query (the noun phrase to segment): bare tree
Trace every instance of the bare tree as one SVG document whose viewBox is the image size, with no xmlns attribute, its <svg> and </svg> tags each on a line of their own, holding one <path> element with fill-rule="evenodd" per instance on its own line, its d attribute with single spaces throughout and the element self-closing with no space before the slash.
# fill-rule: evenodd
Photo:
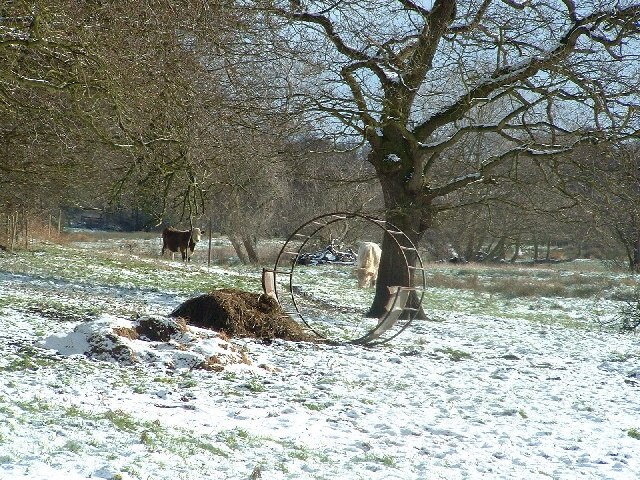
<svg viewBox="0 0 640 480">
<path fill-rule="evenodd" d="M 582 210 L 582 214 L 588 218 L 591 225 L 606 237 L 613 238 L 625 251 L 629 267 L 632 272 L 640 272 L 640 200 L 640 171 L 639 148 L 637 142 L 626 142 L 620 145 L 609 145 L 587 151 L 583 148 L 576 151 L 564 168 L 563 193 L 577 202 Z"/>
<path fill-rule="evenodd" d="M 33 204 L 37 201 L 56 206 L 81 192 L 76 183 L 80 177 L 79 172 L 88 173 L 85 150 L 80 139 L 87 131 L 81 120 L 86 107 L 92 103 L 101 87 L 98 60 L 78 42 L 65 33 L 58 17 L 48 8 L 34 5 L 30 2 L 16 1 L 7 3 L 0 8 L 0 128 L 0 183 L 5 201 Z"/>
<path fill-rule="evenodd" d="M 110 3 L 57 0 L 42 2 L 16 0 L 0 7 L 0 130 L 0 182 L 12 185 L 3 191 L 21 200 L 32 194 L 50 197 L 54 203 L 64 201 L 132 204 L 155 215 L 158 222 L 168 216 L 190 218 L 202 214 L 212 174 L 222 156 L 212 157 L 211 152 L 219 153 L 232 118 L 250 110 L 251 106 L 235 95 L 221 68 L 213 68 L 209 55 L 218 56 L 238 38 L 242 22 L 225 13 L 224 3 L 211 4 L 205 0 L 188 0 L 179 9 L 171 2 L 122 0 Z"/>
<path fill-rule="evenodd" d="M 594 0 L 577 5 L 573 0 L 487 0 L 416 2 L 409 0 L 383 1 L 369 0 L 346 2 L 320 1 L 296 2 L 281 1 L 255 2 L 274 19 L 273 44 L 282 48 L 282 54 L 297 54 L 302 66 L 289 77 L 290 98 L 311 115 L 335 119 L 318 123 L 327 133 L 360 137 L 371 148 L 367 159 L 374 167 L 384 195 L 387 220 L 401 228 L 417 243 L 442 208 L 448 208 L 451 194 L 479 182 L 487 181 L 498 168 L 518 158 L 530 157 L 544 163 L 579 144 L 635 135 L 638 128 L 638 34 L 640 7 L 633 3 L 610 4 Z M 402 257 L 385 240 L 376 295 L 370 314 L 379 314 L 386 301 L 386 286 L 406 282 L 397 266 Z M 482 133 L 497 148 L 465 164 L 449 155 L 459 142 Z M 499 103 L 501 107 L 490 115 L 480 115 L 482 109 Z"/>
</svg>

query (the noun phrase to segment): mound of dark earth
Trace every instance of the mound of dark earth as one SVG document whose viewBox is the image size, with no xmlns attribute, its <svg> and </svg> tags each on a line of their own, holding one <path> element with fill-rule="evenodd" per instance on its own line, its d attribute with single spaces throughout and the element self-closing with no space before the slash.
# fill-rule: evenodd
<svg viewBox="0 0 640 480">
<path fill-rule="evenodd" d="M 249 337 L 261 339 L 272 339 L 277 338 L 292 341 L 317 341 L 316 337 L 308 332 L 301 326 L 284 313 L 276 300 L 268 296 L 231 288 L 218 290 L 187 300 L 173 311 L 169 316 L 184 318 L 190 325 L 220 331 L 230 337 Z"/>
</svg>

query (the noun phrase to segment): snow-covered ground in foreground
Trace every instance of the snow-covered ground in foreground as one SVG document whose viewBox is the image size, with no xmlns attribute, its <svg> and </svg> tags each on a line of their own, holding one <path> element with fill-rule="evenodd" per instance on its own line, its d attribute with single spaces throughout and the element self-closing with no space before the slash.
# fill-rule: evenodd
<svg viewBox="0 0 640 480">
<path fill-rule="evenodd" d="M 5 256 L 0 258 L 0 468 L 0 480 L 153 479 L 475 479 L 640 479 L 640 380 L 640 348 L 638 337 L 595 328 L 558 326 L 500 315 L 485 316 L 438 310 L 436 305 L 425 305 L 438 322 L 416 322 L 389 344 L 371 349 L 349 345 L 334 346 L 276 341 L 231 340 L 233 345 L 246 353 L 252 364 L 232 363 L 220 372 L 166 366 L 162 360 L 129 365 L 93 360 L 81 354 L 82 335 L 100 322 L 126 323 L 131 319 L 123 311 L 165 316 L 184 299 L 184 292 L 102 281 L 132 267 L 102 265 L 104 275 L 73 280 L 71 272 L 59 276 Z M 222 269 L 152 261 L 164 268 L 218 278 Z M 71 249 L 57 253 L 60 270 L 80 253 Z M 206 349 L 209 340 L 193 329 L 195 348 Z M 49 303 L 48 309 L 33 307 L 40 299 Z M 71 313 L 61 310 L 69 304 L 76 305 Z"/>
</svg>

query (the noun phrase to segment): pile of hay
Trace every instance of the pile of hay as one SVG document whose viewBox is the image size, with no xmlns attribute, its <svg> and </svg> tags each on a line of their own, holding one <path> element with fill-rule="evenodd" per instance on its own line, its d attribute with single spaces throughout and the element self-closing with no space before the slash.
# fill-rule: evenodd
<svg viewBox="0 0 640 480">
<path fill-rule="evenodd" d="M 190 325 L 222 332 L 230 337 L 249 337 L 263 339 L 272 339 L 277 338 L 293 341 L 317 341 L 316 337 L 308 332 L 301 326 L 284 313 L 276 300 L 268 296 L 230 288 L 217 290 L 188 300 L 173 311 L 169 316 L 184 318 Z"/>
</svg>

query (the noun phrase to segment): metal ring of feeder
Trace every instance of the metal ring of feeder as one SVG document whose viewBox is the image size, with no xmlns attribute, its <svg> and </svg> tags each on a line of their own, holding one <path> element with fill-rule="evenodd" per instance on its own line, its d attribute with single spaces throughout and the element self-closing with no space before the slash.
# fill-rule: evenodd
<svg viewBox="0 0 640 480">
<path fill-rule="evenodd" d="M 404 258 L 407 282 L 415 281 L 415 275 L 411 275 L 411 269 L 415 272 L 421 272 L 422 278 L 421 286 L 410 285 L 397 285 L 395 290 L 390 292 L 391 298 L 388 304 L 391 308 L 386 309 L 386 313 L 379 319 L 378 324 L 364 335 L 348 342 L 353 344 L 374 345 L 385 343 L 396 337 L 406 329 L 417 315 L 419 308 L 410 308 L 405 306 L 409 292 L 420 290 L 419 300 L 417 306 L 421 305 L 425 293 L 426 285 L 423 262 L 416 247 L 406 234 L 385 220 L 377 219 L 363 214 L 347 212 L 336 212 L 315 217 L 302 225 L 289 236 L 281 249 L 277 258 L 273 272 L 274 277 L 273 284 L 275 296 L 279 299 L 279 294 L 275 277 L 279 275 L 285 275 L 289 277 L 288 292 L 295 311 L 286 313 L 296 316 L 313 332 L 318 336 L 327 340 L 326 336 L 319 332 L 305 319 L 296 302 L 293 281 L 293 274 L 300 253 L 310 239 L 323 229 L 337 222 L 353 218 L 359 218 L 374 224 L 383 230 L 394 242 Z M 381 337 L 400 321 L 404 322 L 397 332 L 387 338 Z M 415 252 L 416 258 L 416 266 L 410 266 L 406 254 L 407 250 Z M 302 240 L 302 244 L 297 249 L 287 250 L 291 242 L 296 240 Z"/>
</svg>

